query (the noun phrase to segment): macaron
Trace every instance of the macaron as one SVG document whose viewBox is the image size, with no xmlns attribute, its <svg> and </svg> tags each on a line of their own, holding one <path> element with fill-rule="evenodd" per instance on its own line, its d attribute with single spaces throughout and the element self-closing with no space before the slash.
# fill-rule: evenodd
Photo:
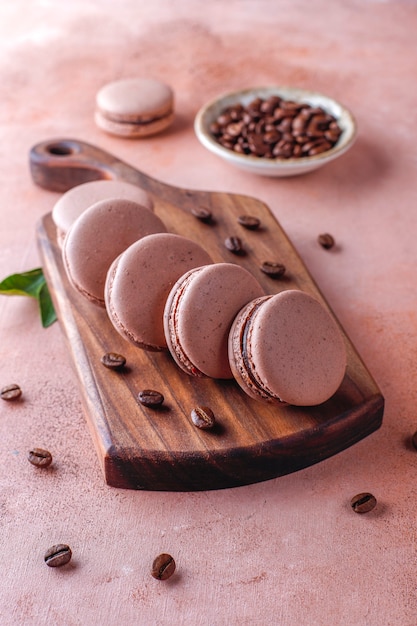
<svg viewBox="0 0 417 626">
<path fill-rule="evenodd" d="M 65 238 L 62 251 L 64 266 L 70 283 L 83 295 L 95 304 L 104 307 L 104 290 L 107 273 L 113 261 L 127 248 L 137 240 L 154 233 L 165 232 L 166 228 L 161 219 L 154 213 L 147 208 L 129 199 L 106 199 L 93 204 L 78 217 L 69 230 Z"/>
<path fill-rule="evenodd" d="M 161 233 L 147 236 L 131 245 L 113 262 L 108 272 L 105 288 L 105 302 L 109 318 L 117 331 L 126 339 L 143 349 L 154 351 L 167 349 L 163 322 L 164 308 L 169 293 L 176 281 L 186 272 L 193 268 L 212 263 L 210 255 L 197 243 L 185 237 L 171 233 Z"/>
<path fill-rule="evenodd" d="M 52 218 L 57 228 L 58 242 L 61 244 L 67 232 L 76 219 L 90 206 L 101 200 L 112 198 L 127 199 L 134 201 L 146 207 L 150 210 L 153 210 L 153 201 L 150 195 L 143 189 L 135 185 L 123 181 L 113 180 L 97 180 L 78 185 L 70 189 L 59 198 L 52 209 Z"/>
<path fill-rule="evenodd" d="M 233 378 L 228 358 L 228 336 L 234 318 L 244 305 L 256 298 L 265 295 L 263 288 L 251 273 L 241 266 L 230 263 L 217 263 L 191 270 L 183 275 L 176 283 L 168 296 L 164 312 L 164 328 L 167 344 L 174 360 L 181 369 L 193 376 L 204 376 L 223 379 Z"/>
<path fill-rule="evenodd" d="M 154 78 L 129 78 L 111 82 L 103 86 L 96 95 L 95 121 L 98 127 L 111 134 L 128 138 L 138 138 L 148 136 L 165 130 L 172 122 L 174 118 L 174 96 L 172 88 L 164 82 Z"/>
<path fill-rule="evenodd" d="M 342 382 L 346 368 L 346 353 L 344 341 L 340 330 L 330 313 L 316 299 L 304 292 L 296 290 L 286 290 L 275 295 L 257 298 L 243 308 L 235 318 L 229 336 L 229 360 L 234 377 L 242 389 L 253 398 L 274 403 L 282 402 L 293 405 L 310 406 L 321 404 L 333 396 Z"/>
</svg>

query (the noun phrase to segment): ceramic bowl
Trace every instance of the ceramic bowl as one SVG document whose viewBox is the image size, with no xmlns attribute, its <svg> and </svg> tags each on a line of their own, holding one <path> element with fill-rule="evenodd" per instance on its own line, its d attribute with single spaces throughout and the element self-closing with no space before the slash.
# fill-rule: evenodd
<svg viewBox="0 0 417 626">
<path fill-rule="evenodd" d="M 276 177 L 287 177 L 306 173 L 316 169 L 335 159 L 347 151 L 354 141 L 357 129 L 355 120 L 351 113 L 337 101 L 322 94 L 297 88 L 281 86 L 274 87 L 270 86 L 243 90 L 230 93 L 218 97 L 202 107 L 195 117 L 194 128 L 197 137 L 204 147 L 231 164 L 243 170 L 265 176 Z M 297 158 L 270 158 L 241 154 L 220 145 L 210 131 L 210 126 L 227 107 L 239 103 L 245 106 L 257 97 L 265 99 L 272 95 L 277 95 L 286 100 L 305 103 L 315 107 L 320 107 L 333 116 L 336 120 L 342 132 L 336 144 L 328 151 L 312 156 Z"/>
</svg>

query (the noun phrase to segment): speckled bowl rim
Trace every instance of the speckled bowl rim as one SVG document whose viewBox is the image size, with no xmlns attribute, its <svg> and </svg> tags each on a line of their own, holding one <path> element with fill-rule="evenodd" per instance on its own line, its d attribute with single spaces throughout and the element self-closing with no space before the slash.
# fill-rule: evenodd
<svg viewBox="0 0 417 626">
<path fill-rule="evenodd" d="M 194 123 L 195 134 L 203 146 L 215 154 L 236 165 L 255 172 L 261 170 L 273 173 L 279 171 L 290 174 L 291 170 L 310 171 L 336 158 L 344 153 L 350 148 L 357 136 L 357 123 L 351 112 L 338 101 L 321 93 L 288 86 L 266 86 L 245 89 L 223 94 L 211 100 L 200 109 L 196 115 Z M 280 158 L 270 159 L 249 155 L 243 155 L 223 147 L 213 138 L 209 130 L 209 126 L 226 107 L 238 103 L 247 104 L 256 97 L 266 98 L 272 95 L 278 95 L 285 99 L 321 107 L 335 117 L 342 131 L 340 138 L 334 147 L 327 151 L 313 156 L 284 159 Z"/>
</svg>

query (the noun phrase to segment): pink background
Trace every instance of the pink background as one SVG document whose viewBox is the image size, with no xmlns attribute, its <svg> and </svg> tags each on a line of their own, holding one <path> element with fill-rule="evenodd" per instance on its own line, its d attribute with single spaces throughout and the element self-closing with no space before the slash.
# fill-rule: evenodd
<svg viewBox="0 0 417 626">
<path fill-rule="evenodd" d="M 95 0 L 55 3 L 42 0 L 17 0 L 0 4 L 0 278 L 39 266 L 34 227 L 41 216 L 50 211 L 59 195 L 34 186 L 29 175 L 28 152 L 34 143 L 57 137 L 75 137 L 100 146 L 156 178 L 178 186 L 245 193 L 266 201 L 288 234 L 379 385 L 387 401 L 382 429 L 335 457 L 300 472 L 260 484 L 223 491 L 191 493 L 161 493 L 118 490 L 105 486 L 81 407 L 79 390 L 59 324 L 42 330 L 33 300 L 0 297 L 0 387 L 16 381 L 25 392 L 22 403 L 0 403 L 0 530 L 1 562 L 0 624 L 110 625 L 123 624 L 331 626 L 414 626 L 416 622 L 416 453 L 409 441 L 416 428 L 417 250 L 416 49 L 417 5 L 412 1 L 209 0 L 155 0 L 151 2 Z M 192 120 L 201 105 L 221 92 L 267 84 L 291 85 L 322 92 L 339 100 L 354 112 L 360 132 L 352 151 L 313 174 L 291 179 L 268 179 L 240 172 L 206 151 L 195 139 Z M 149 74 L 170 82 L 176 93 L 177 120 L 169 132 L 145 140 L 129 141 L 107 136 L 93 125 L 95 91 L 111 79 Z M 43 554 L 50 544 L 68 542 L 75 554 L 69 567 L 54 571 L 43 564 Z M 177 560 L 177 574 L 164 584 L 149 575 L 152 558 L 165 550 Z M 374 492 L 379 506 L 362 517 L 350 511 L 349 499 L 360 491 Z M 34 469 L 25 458 L 32 446 L 48 447 L 55 459 L 47 471 Z M 329 254 L 317 245 L 318 232 L 332 232 L 339 248 Z"/>
</svg>

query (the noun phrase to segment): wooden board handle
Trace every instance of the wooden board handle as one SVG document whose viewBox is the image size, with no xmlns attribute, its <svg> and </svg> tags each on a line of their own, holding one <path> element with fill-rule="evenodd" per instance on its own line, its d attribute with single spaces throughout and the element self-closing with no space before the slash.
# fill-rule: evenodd
<svg viewBox="0 0 417 626">
<path fill-rule="evenodd" d="M 91 181 L 104 179 L 113 180 L 123 180 L 136 185 L 167 200 L 171 199 L 174 192 L 176 196 L 180 190 L 157 180 L 115 157 L 111 154 L 91 144 L 75 139 L 61 138 L 63 139 L 49 140 L 37 144 L 31 148 L 29 155 L 29 161 L 32 178 L 36 184 L 51 191 L 64 192 L 77 185 Z"/>
<path fill-rule="evenodd" d="M 209 207 L 216 198 L 220 201 L 224 197 L 224 193 L 199 190 L 183 189 L 160 181 L 135 168 L 111 154 L 91 144 L 76 139 L 62 138 L 47 140 L 34 145 L 29 152 L 29 162 L 31 174 L 34 182 L 41 187 L 51 191 L 64 192 L 77 185 L 95 180 L 121 180 L 138 186 L 147 191 L 155 197 L 189 212 L 197 203 Z M 243 203 L 247 206 L 248 212 L 264 211 L 267 205 L 256 198 L 239 194 L 232 194 L 234 199 Z"/>
</svg>

